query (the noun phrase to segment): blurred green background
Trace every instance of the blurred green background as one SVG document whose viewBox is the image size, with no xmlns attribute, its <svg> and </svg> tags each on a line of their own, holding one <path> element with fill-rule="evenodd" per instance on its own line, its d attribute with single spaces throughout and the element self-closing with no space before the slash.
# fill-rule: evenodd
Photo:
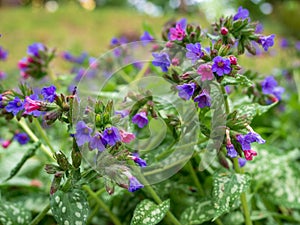
<svg viewBox="0 0 300 225">
<path fill-rule="evenodd" d="M 201 24 L 204 28 L 216 18 L 221 15 L 228 15 L 236 12 L 239 5 L 249 8 L 251 19 L 262 21 L 265 27 L 265 34 L 275 33 L 277 44 L 281 37 L 288 37 L 296 40 L 300 39 L 300 34 L 297 30 L 300 26 L 300 21 L 296 19 L 300 8 L 300 1 L 292 0 L 274 0 L 270 1 L 260 0 L 243 1 L 227 0 L 125 0 L 30 0 L 0 0 L 0 35 L 0 45 L 9 51 L 9 56 L 6 63 L 0 63 L 0 69 L 14 76 L 17 61 L 25 55 L 27 46 L 34 42 L 41 42 L 51 48 L 57 48 L 57 52 L 67 50 L 77 54 L 85 51 L 94 56 L 98 56 L 108 49 L 111 37 L 134 33 L 138 38 L 143 31 L 142 24 L 147 24 L 152 27 L 158 36 L 164 23 L 172 18 L 186 17 L 191 21 Z M 272 57 L 271 62 L 260 66 L 260 60 L 254 60 L 265 74 L 272 68 L 274 63 L 278 64 L 276 57 Z"/>
</svg>

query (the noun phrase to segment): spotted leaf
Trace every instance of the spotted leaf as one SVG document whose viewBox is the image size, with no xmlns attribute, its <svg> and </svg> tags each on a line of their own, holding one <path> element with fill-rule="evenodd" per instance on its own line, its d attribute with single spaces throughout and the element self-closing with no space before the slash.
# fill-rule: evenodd
<svg viewBox="0 0 300 225">
<path fill-rule="evenodd" d="M 235 201 L 240 197 L 240 194 L 246 191 L 250 184 L 251 178 L 250 176 L 246 174 L 224 173 L 218 173 L 214 175 L 213 184 L 213 191 L 212 195 L 213 199 L 213 205 L 216 210 L 215 218 L 219 217 L 221 215 L 226 212 L 229 212 L 234 205 Z"/>
<path fill-rule="evenodd" d="M 154 225 L 160 222 L 164 217 L 169 209 L 170 205 L 170 201 L 168 200 L 165 201 L 158 205 L 147 199 L 137 205 L 136 209 L 135 209 L 133 217 L 131 221 L 131 225 Z"/>
<path fill-rule="evenodd" d="M 16 203 L 12 203 L 4 201 L 1 201 L 0 206 L 0 224 L 11 225 L 27 225 L 30 223 L 31 219 L 31 212 L 23 207 L 21 204 Z"/>
<path fill-rule="evenodd" d="M 87 217 L 89 210 L 87 199 L 85 194 L 82 190 L 74 189 L 67 192 L 62 192 L 64 191 L 59 190 L 52 195 L 50 201 L 51 210 L 58 225 L 82 225 L 86 224 Z"/>
</svg>

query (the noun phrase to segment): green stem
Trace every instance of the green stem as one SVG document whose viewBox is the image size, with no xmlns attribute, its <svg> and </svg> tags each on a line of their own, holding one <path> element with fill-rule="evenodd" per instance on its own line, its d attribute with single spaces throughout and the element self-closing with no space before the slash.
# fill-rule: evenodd
<svg viewBox="0 0 300 225">
<path fill-rule="evenodd" d="M 147 194 L 150 194 L 154 200 L 157 204 L 161 204 L 162 202 L 162 201 L 155 191 L 148 182 L 144 176 L 140 174 L 140 176 L 138 177 L 140 180 L 145 186 L 142 190 Z M 169 211 L 166 214 L 166 216 L 172 224 L 173 225 L 181 225 L 181 224 L 173 214 Z"/>
<path fill-rule="evenodd" d="M 43 129 L 40 124 L 40 123 L 36 117 L 35 119 L 34 117 L 33 122 L 39 133 L 42 137 L 52 152 L 53 153 L 55 153 L 55 150 L 52 145 L 48 137 Z"/>
<path fill-rule="evenodd" d="M 243 192 L 240 197 L 240 198 L 242 205 L 243 210 L 245 219 L 245 225 L 252 225 L 252 222 L 250 216 L 250 212 L 247 201 L 246 192 Z M 234 166 L 236 172 L 242 174 L 245 172 L 241 169 L 240 168 L 238 162 L 238 158 L 233 158 Z"/>
<path fill-rule="evenodd" d="M 85 185 L 84 184 L 83 188 L 97 203 L 99 205 L 104 209 L 111 219 L 114 224 L 115 225 L 122 225 L 122 224 L 119 220 L 106 205 L 101 199 L 102 198 L 98 198 L 98 196 L 93 192 L 89 186 Z"/>
<path fill-rule="evenodd" d="M 243 210 L 245 219 L 245 225 L 252 225 L 252 220 L 251 222 L 249 207 L 248 207 L 246 194 L 247 193 L 243 192 L 240 197 L 240 198 L 242 205 Z M 221 85 L 221 89 L 224 96 L 225 106 L 227 116 L 230 112 L 230 109 L 228 99 L 228 97 L 225 90 L 224 86 Z M 238 158 L 237 157 L 233 159 L 234 168 L 236 172 L 237 173 L 243 174 L 245 172 L 241 169 L 240 168 L 238 162 Z"/>
<path fill-rule="evenodd" d="M 50 204 L 48 203 L 46 207 L 33 219 L 29 225 L 35 225 L 39 224 L 39 223 L 46 215 L 50 209 Z"/>
<path fill-rule="evenodd" d="M 189 162 L 186 164 L 188 169 L 195 184 L 197 188 L 198 192 L 200 196 L 204 196 L 205 194 L 205 193 L 202 187 L 201 183 L 200 183 L 196 173 L 195 172 L 193 167 L 191 161 L 187 161 Z"/>
<path fill-rule="evenodd" d="M 17 122 L 22 128 L 29 136 L 34 142 L 38 142 L 39 140 L 39 138 L 35 135 L 27 124 L 25 120 L 23 119 L 22 119 L 19 121 L 16 120 Z M 43 144 L 40 145 L 40 146 L 43 152 L 52 159 L 54 160 L 52 152 Z"/>
<path fill-rule="evenodd" d="M 136 80 L 134 81 L 138 80 L 142 78 L 149 67 L 150 64 L 149 63 L 145 63 L 144 65 L 137 75 L 134 80 Z"/>
</svg>

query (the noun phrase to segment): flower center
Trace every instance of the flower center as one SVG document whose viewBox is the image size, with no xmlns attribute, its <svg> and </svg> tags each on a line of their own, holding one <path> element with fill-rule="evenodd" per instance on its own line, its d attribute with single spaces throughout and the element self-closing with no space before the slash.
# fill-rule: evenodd
<svg viewBox="0 0 300 225">
<path fill-rule="evenodd" d="M 89 133 L 89 129 L 87 128 L 85 128 L 84 131 L 85 134 L 88 134 Z"/>
<path fill-rule="evenodd" d="M 19 108 L 21 106 L 21 102 L 17 102 L 16 106 L 17 105 Z"/>
<path fill-rule="evenodd" d="M 218 67 L 223 67 L 224 65 L 225 64 L 221 61 L 217 63 L 218 65 Z"/>
</svg>

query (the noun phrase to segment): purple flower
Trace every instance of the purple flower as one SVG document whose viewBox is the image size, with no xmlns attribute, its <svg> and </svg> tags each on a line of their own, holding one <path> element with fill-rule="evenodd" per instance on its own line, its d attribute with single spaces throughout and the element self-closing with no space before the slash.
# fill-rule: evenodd
<svg viewBox="0 0 300 225">
<path fill-rule="evenodd" d="M 112 146 L 114 146 L 117 142 L 121 141 L 121 136 L 118 129 L 116 127 L 112 126 L 113 127 L 106 128 L 103 133 L 103 138 L 107 143 L 108 144 Z"/>
<path fill-rule="evenodd" d="M 262 88 L 262 92 L 265 94 L 272 94 L 273 92 L 273 90 L 278 84 L 274 77 L 273 76 L 269 76 L 264 79 L 264 80 L 261 84 Z"/>
<path fill-rule="evenodd" d="M 259 22 L 256 26 L 255 33 L 262 33 L 264 29 L 263 25 L 260 23 Z"/>
<path fill-rule="evenodd" d="M 154 66 L 158 66 L 161 67 L 161 68 L 163 72 L 167 72 L 168 71 L 168 67 L 172 64 L 171 63 L 170 59 L 167 53 L 163 52 L 161 53 L 152 53 L 152 54 L 154 58 L 154 61 L 153 59 L 152 63 Z"/>
<path fill-rule="evenodd" d="M 126 109 L 123 110 L 115 111 L 115 114 L 122 116 L 120 117 L 123 118 L 129 115 L 130 111 Z"/>
<path fill-rule="evenodd" d="M 114 36 L 111 40 L 110 44 L 113 45 L 118 45 L 119 44 L 119 40 L 115 37 Z"/>
<path fill-rule="evenodd" d="M 41 43 L 33 43 L 32 45 L 28 46 L 27 54 L 31 56 L 33 56 L 38 57 L 40 52 L 43 51 L 45 51 L 46 50 L 44 45 Z"/>
<path fill-rule="evenodd" d="M 52 101 L 53 103 L 56 97 L 56 87 L 52 85 L 51 86 L 42 88 L 41 93 L 43 95 L 44 99 L 52 103 Z"/>
<path fill-rule="evenodd" d="M 238 157 L 236 156 L 238 155 L 237 152 L 234 147 L 233 144 L 229 144 L 227 145 L 226 146 L 227 152 L 227 156 L 231 157 L 232 158 Z"/>
<path fill-rule="evenodd" d="M 224 74 L 228 74 L 232 71 L 231 70 L 230 64 L 231 66 L 230 60 L 226 58 L 222 58 L 221 56 L 216 56 L 213 60 L 212 71 L 217 73 L 218 76 L 223 76 Z"/>
<path fill-rule="evenodd" d="M 98 151 L 102 151 L 101 152 L 105 150 L 106 148 L 105 149 L 106 142 L 103 138 L 101 134 L 98 131 L 91 139 L 89 143 L 89 147 L 91 150 L 96 149 L 98 149 Z"/>
<path fill-rule="evenodd" d="M 192 60 L 193 64 L 194 63 L 201 58 L 204 54 L 201 49 L 201 45 L 200 43 L 196 43 L 194 44 L 187 44 L 186 47 L 187 51 L 186 53 L 186 57 L 191 60 Z"/>
<path fill-rule="evenodd" d="M 233 20 L 243 19 L 247 19 L 249 16 L 249 12 L 246 8 L 245 10 L 241 5 L 238 9 L 238 12 L 234 15 Z"/>
<path fill-rule="evenodd" d="M 140 36 L 140 40 L 146 42 L 146 43 L 150 41 L 153 41 L 155 39 L 148 33 L 150 32 L 145 31 L 141 37 Z"/>
<path fill-rule="evenodd" d="M 273 33 L 272 35 L 260 37 L 259 42 L 261 44 L 265 51 L 268 51 L 268 48 L 273 46 L 274 44 L 274 40 L 275 36 Z"/>
<path fill-rule="evenodd" d="M 279 100 L 281 100 L 281 97 L 285 90 L 283 87 L 277 86 L 279 87 L 275 87 L 273 90 L 273 95 L 275 95 L 275 97 Z"/>
<path fill-rule="evenodd" d="M 82 53 L 78 56 L 77 57 L 72 55 L 72 54 L 66 51 L 65 52 L 61 52 L 63 53 L 61 54 L 64 59 L 70 62 L 79 64 L 83 64 L 85 60 L 88 56 L 89 55 L 85 52 Z"/>
<path fill-rule="evenodd" d="M 282 48 L 288 48 L 289 47 L 289 43 L 287 39 L 286 38 L 282 38 L 284 39 L 281 39 L 280 46 Z"/>
<path fill-rule="evenodd" d="M 196 88 L 196 84 L 194 83 L 188 83 L 190 84 L 177 85 L 176 88 L 179 92 L 178 94 L 180 98 L 184 99 L 185 100 L 189 100 L 192 96 Z"/>
<path fill-rule="evenodd" d="M 245 158 L 238 158 L 239 167 L 244 167 L 247 161 Z"/>
<path fill-rule="evenodd" d="M 0 60 L 5 61 L 7 58 L 8 52 L 4 50 L 2 46 L 0 46 Z"/>
<path fill-rule="evenodd" d="M 28 135 L 25 133 L 18 133 L 14 135 L 14 139 L 16 139 L 19 143 L 19 144 L 23 145 L 28 143 L 30 139 Z"/>
<path fill-rule="evenodd" d="M 237 140 L 241 145 L 243 151 L 250 150 L 251 150 L 251 143 L 256 142 L 260 144 L 266 143 L 265 142 L 265 140 L 261 138 L 262 137 L 258 134 L 254 132 L 250 132 L 245 135 L 242 135 L 240 134 L 236 136 Z"/>
<path fill-rule="evenodd" d="M 300 41 L 297 41 L 295 44 L 295 46 L 296 50 L 300 51 Z"/>
<path fill-rule="evenodd" d="M 0 93 L 0 109 L 4 107 L 3 105 L 3 101 L 2 103 L 3 99 L 3 97 Z"/>
<path fill-rule="evenodd" d="M 200 108 L 209 107 L 211 106 L 211 99 L 209 93 L 205 90 L 204 90 L 200 93 L 202 94 L 200 94 L 194 98 L 194 102 L 197 102 L 198 103 L 198 107 Z"/>
<path fill-rule="evenodd" d="M 133 153 L 132 157 L 131 157 L 133 161 L 139 165 L 141 167 L 146 167 L 147 165 L 146 161 L 140 158 L 138 153 Z"/>
<path fill-rule="evenodd" d="M 280 87 L 277 82 L 273 76 L 269 76 L 265 78 L 264 81 L 261 82 L 262 90 L 263 94 L 273 94 L 279 101 L 281 98 L 282 93 L 283 95 L 284 89 L 285 88 Z"/>
<path fill-rule="evenodd" d="M 84 121 L 79 121 L 76 126 L 76 132 L 74 136 L 75 136 L 76 140 L 78 146 L 82 146 L 83 145 L 91 140 L 91 137 L 92 129 L 86 125 Z"/>
<path fill-rule="evenodd" d="M 15 115 L 17 115 L 18 112 L 22 110 L 24 110 L 24 102 L 23 102 L 17 97 L 15 97 L 14 100 L 10 101 L 5 108 L 7 112 L 10 112 L 14 114 Z"/>
<path fill-rule="evenodd" d="M 142 128 L 148 124 L 148 120 L 146 112 L 142 111 L 143 112 L 137 113 L 137 114 L 133 116 L 132 121 L 135 125 L 136 123 L 138 127 L 141 128 Z"/>
<path fill-rule="evenodd" d="M 129 177 L 129 184 L 128 191 L 133 192 L 134 192 L 144 187 L 144 185 L 142 185 L 134 176 L 130 176 L 132 177 Z"/>
</svg>

